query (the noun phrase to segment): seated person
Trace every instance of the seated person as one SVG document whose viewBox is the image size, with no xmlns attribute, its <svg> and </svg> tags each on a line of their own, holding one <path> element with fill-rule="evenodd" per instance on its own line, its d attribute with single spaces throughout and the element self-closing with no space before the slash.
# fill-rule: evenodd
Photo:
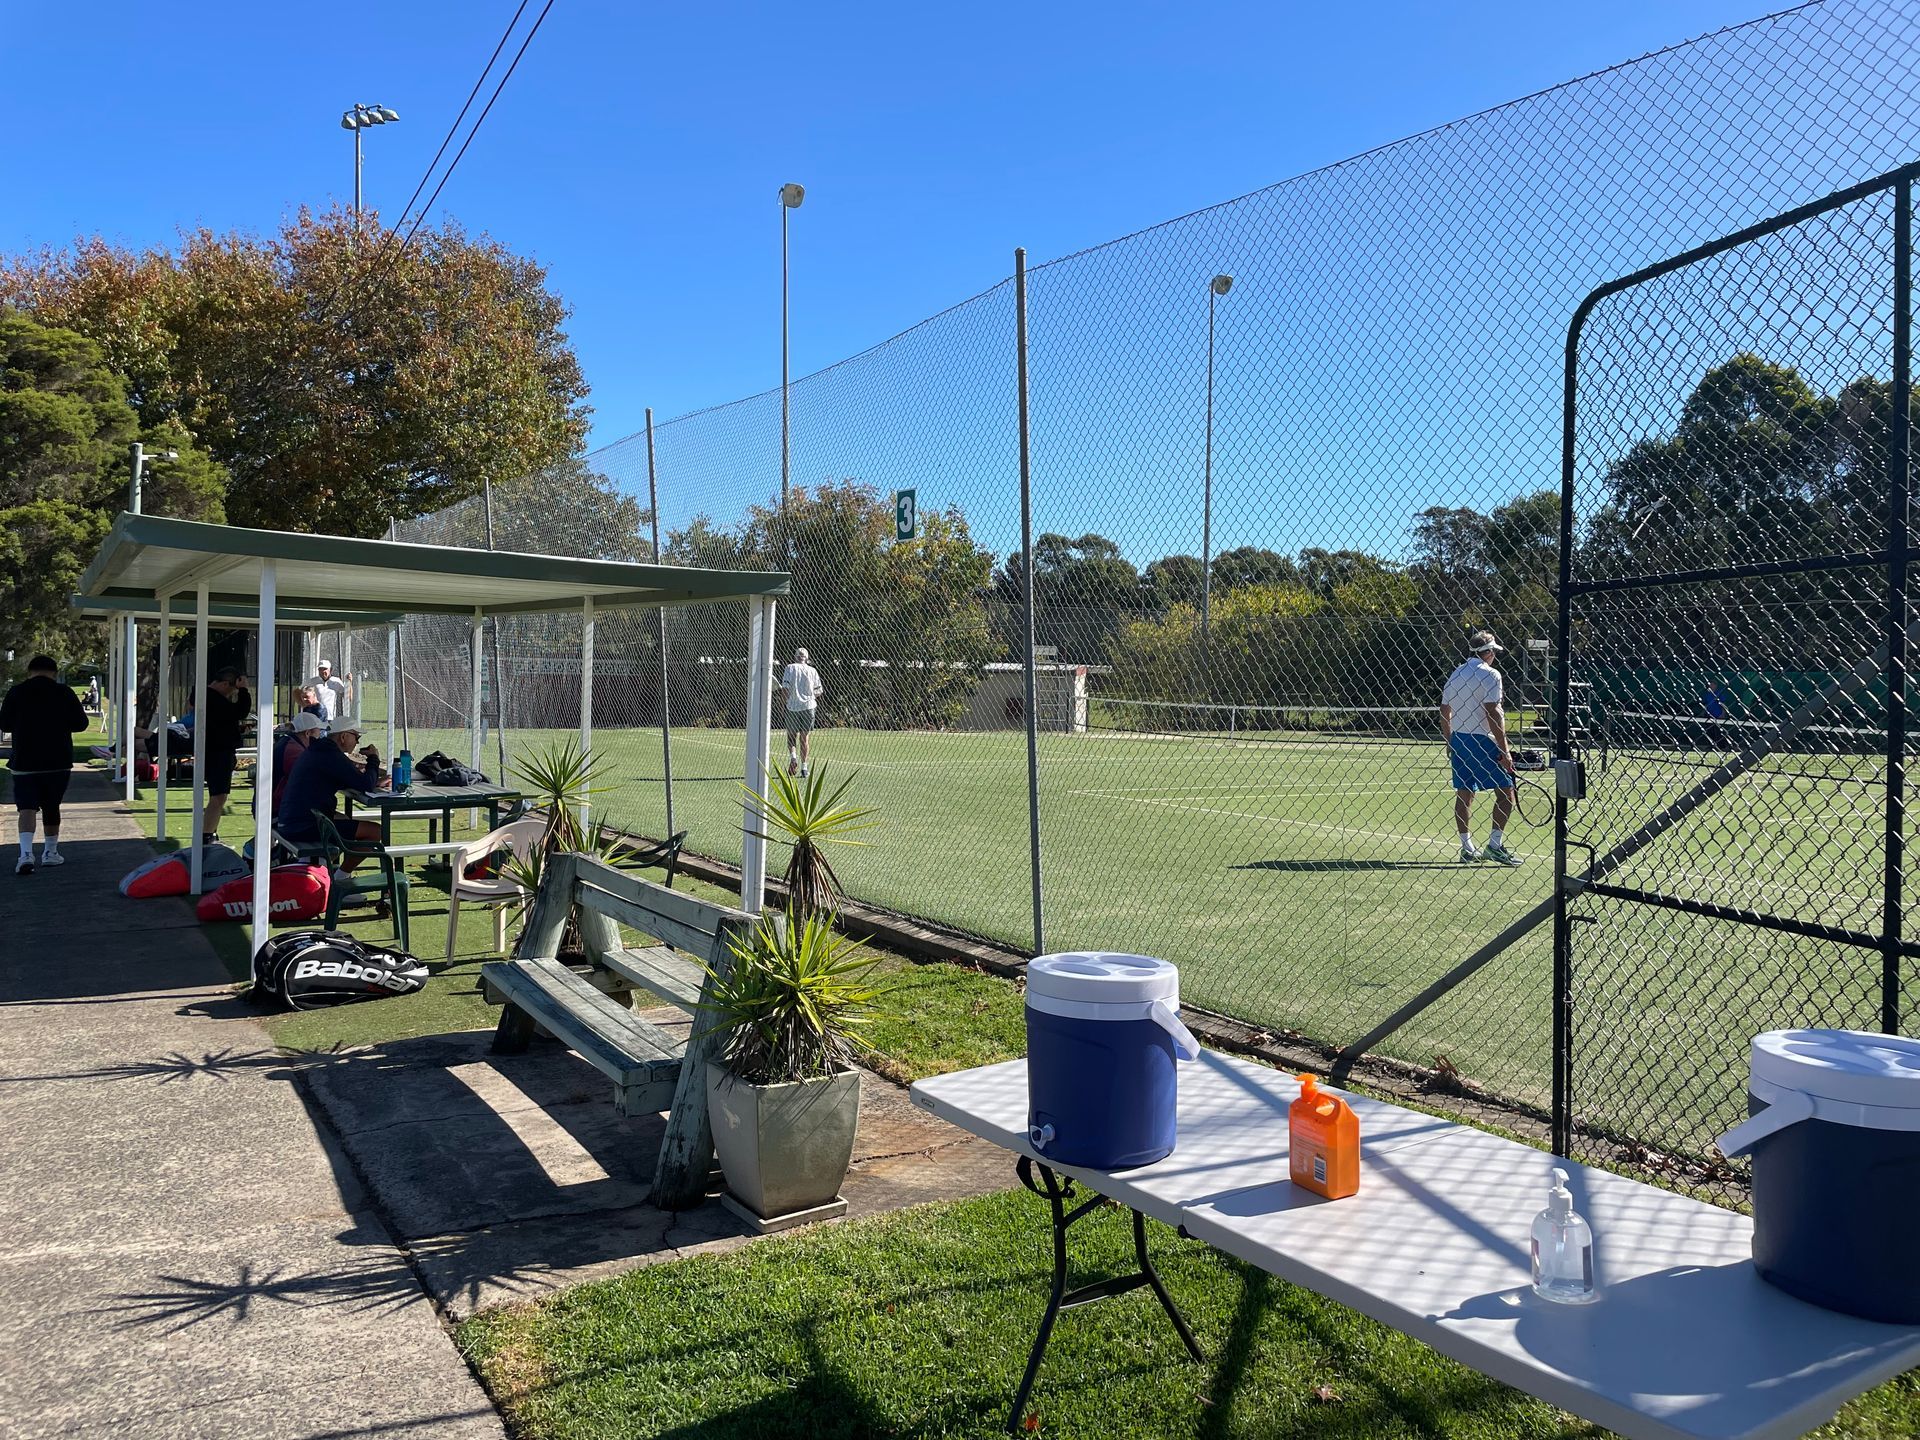
<svg viewBox="0 0 1920 1440">
<path fill-rule="evenodd" d="M 276 739 L 273 758 L 273 813 L 278 816 L 288 780 L 294 766 L 314 744 L 325 741 L 325 726 L 317 716 L 304 710 L 295 715 L 291 730 Z"/>
<path fill-rule="evenodd" d="M 380 825 L 370 821 L 347 822 L 340 814 L 336 800 L 340 791 L 380 789 L 380 758 L 371 744 L 359 750 L 364 764 L 356 765 L 350 756 L 361 737 L 360 720 L 349 716 L 335 719 L 326 738 L 318 738 L 294 761 L 275 813 L 278 832 L 291 843 L 318 842 L 321 830 L 312 812 L 319 811 L 330 817 L 343 838 L 377 842 L 381 835 Z M 342 868 L 351 871 L 365 856 L 348 855 Z"/>
</svg>

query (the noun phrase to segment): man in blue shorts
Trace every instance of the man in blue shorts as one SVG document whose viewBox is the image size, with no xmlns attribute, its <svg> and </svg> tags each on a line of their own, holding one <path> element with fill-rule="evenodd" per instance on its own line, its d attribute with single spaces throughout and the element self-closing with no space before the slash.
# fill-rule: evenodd
<svg viewBox="0 0 1920 1440">
<path fill-rule="evenodd" d="M 1523 862 L 1505 846 L 1504 827 L 1513 810 L 1515 797 L 1513 766 L 1504 719 L 1502 677 L 1492 662 L 1503 648 L 1489 631 L 1475 631 L 1469 639 L 1470 658 L 1457 667 L 1444 683 L 1440 711 L 1450 755 L 1461 860 L 1469 863 L 1485 857 L 1505 866 L 1518 866 Z M 1484 852 L 1475 848 L 1470 833 L 1470 816 L 1474 795 L 1481 790 L 1495 791 L 1490 840 Z"/>
</svg>

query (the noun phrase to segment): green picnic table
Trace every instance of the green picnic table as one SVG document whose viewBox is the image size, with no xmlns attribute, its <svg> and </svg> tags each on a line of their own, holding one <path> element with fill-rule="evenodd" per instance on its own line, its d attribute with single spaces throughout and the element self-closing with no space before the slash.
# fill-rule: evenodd
<svg viewBox="0 0 1920 1440">
<path fill-rule="evenodd" d="M 523 798 L 522 792 L 490 783 L 456 786 L 429 785 L 417 782 L 404 791 L 343 791 L 347 817 L 351 818 L 355 804 L 379 811 L 382 845 L 390 845 L 395 814 L 437 816 L 450 834 L 452 813 L 455 809 L 485 807 L 489 815 L 488 831 L 498 827 L 503 804 Z"/>
</svg>

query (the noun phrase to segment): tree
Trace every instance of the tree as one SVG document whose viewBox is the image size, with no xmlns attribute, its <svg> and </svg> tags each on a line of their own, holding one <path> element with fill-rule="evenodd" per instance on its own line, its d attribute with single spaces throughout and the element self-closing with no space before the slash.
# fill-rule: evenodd
<svg viewBox="0 0 1920 1440">
<path fill-rule="evenodd" d="M 1140 577 L 1132 564 L 1123 557 L 1117 542 L 1091 532 L 1075 539 L 1049 531 L 1034 541 L 1035 644 L 1055 646 L 1062 662 L 1081 663 L 1099 658 L 1104 652 L 1108 641 L 1141 606 Z M 1020 552 L 1013 552 L 993 579 L 1006 648 L 1017 658 L 1024 646 L 1023 610 L 1025 591 Z"/>
<path fill-rule="evenodd" d="M 69 618 L 68 599 L 115 513 L 125 506 L 129 441 L 142 437 L 155 451 L 174 450 L 177 458 L 151 467 L 143 493 L 143 510 L 188 518 L 219 519 L 224 476 L 177 423 L 162 423 L 142 433 L 120 378 L 107 365 L 100 346 L 73 331 L 46 325 L 22 315 L 0 311 L 0 648 L 25 654 L 41 648 L 71 657 L 96 649 L 98 632 Z"/>
<path fill-rule="evenodd" d="M 355 239 L 355 220 L 339 210 L 316 216 L 304 211 L 271 237 L 199 231 L 186 237 L 177 253 L 135 254 L 100 240 L 0 262 L 0 298 L 95 339 L 122 376 L 143 425 L 181 422 L 230 473 L 226 510 L 236 524 L 366 535 L 476 493 L 485 480 L 512 481 L 574 454 L 586 433 L 585 382 L 562 329 L 568 310 L 547 288 L 545 270 L 484 236 L 471 237 L 454 224 L 420 230 L 405 251 L 374 222 Z"/>
<path fill-rule="evenodd" d="M 864 482 L 848 480 L 812 487 L 794 486 L 784 514 L 777 502 L 752 507 L 738 531 L 724 531 L 703 516 L 669 536 L 668 562 L 736 569 L 791 569 L 793 597 L 778 610 L 780 650 L 806 645 L 826 684 L 821 717 L 828 722 L 875 728 L 939 728 L 956 722 L 980 678 L 980 666 L 1004 653 L 988 621 L 986 600 L 993 565 L 991 553 L 976 546 L 959 510 L 920 511 L 921 538 L 897 544 L 892 498 Z M 745 689 L 746 628 L 738 607 L 698 606 L 678 611 L 672 637 L 675 715 L 737 725 Z"/>
<path fill-rule="evenodd" d="M 1146 606 L 1155 613 L 1163 615 L 1179 604 L 1197 605 L 1202 594 L 1204 569 L 1198 557 L 1186 555 L 1172 555 L 1149 563 L 1141 574 L 1142 595 Z"/>
<path fill-rule="evenodd" d="M 1300 569 L 1291 558 L 1268 549 L 1251 546 L 1243 546 L 1221 552 L 1214 557 L 1211 566 L 1212 585 L 1216 592 L 1258 585 L 1292 585 L 1300 583 Z"/>
</svg>

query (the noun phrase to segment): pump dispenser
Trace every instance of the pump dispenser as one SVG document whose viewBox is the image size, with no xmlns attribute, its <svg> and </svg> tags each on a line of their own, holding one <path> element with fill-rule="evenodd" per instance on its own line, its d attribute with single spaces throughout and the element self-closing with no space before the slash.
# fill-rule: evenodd
<svg viewBox="0 0 1920 1440">
<path fill-rule="evenodd" d="M 1592 1231 L 1586 1220 L 1574 1211 L 1566 1170 L 1555 1168 L 1547 1207 L 1535 1218 L 1532 1227 L 1532 1258 L 1533 1288 L 1540 1297 L 1556 1303 L 1583 1304 L 1598 1298 L 1594 1280 Z"/>
</svg>

